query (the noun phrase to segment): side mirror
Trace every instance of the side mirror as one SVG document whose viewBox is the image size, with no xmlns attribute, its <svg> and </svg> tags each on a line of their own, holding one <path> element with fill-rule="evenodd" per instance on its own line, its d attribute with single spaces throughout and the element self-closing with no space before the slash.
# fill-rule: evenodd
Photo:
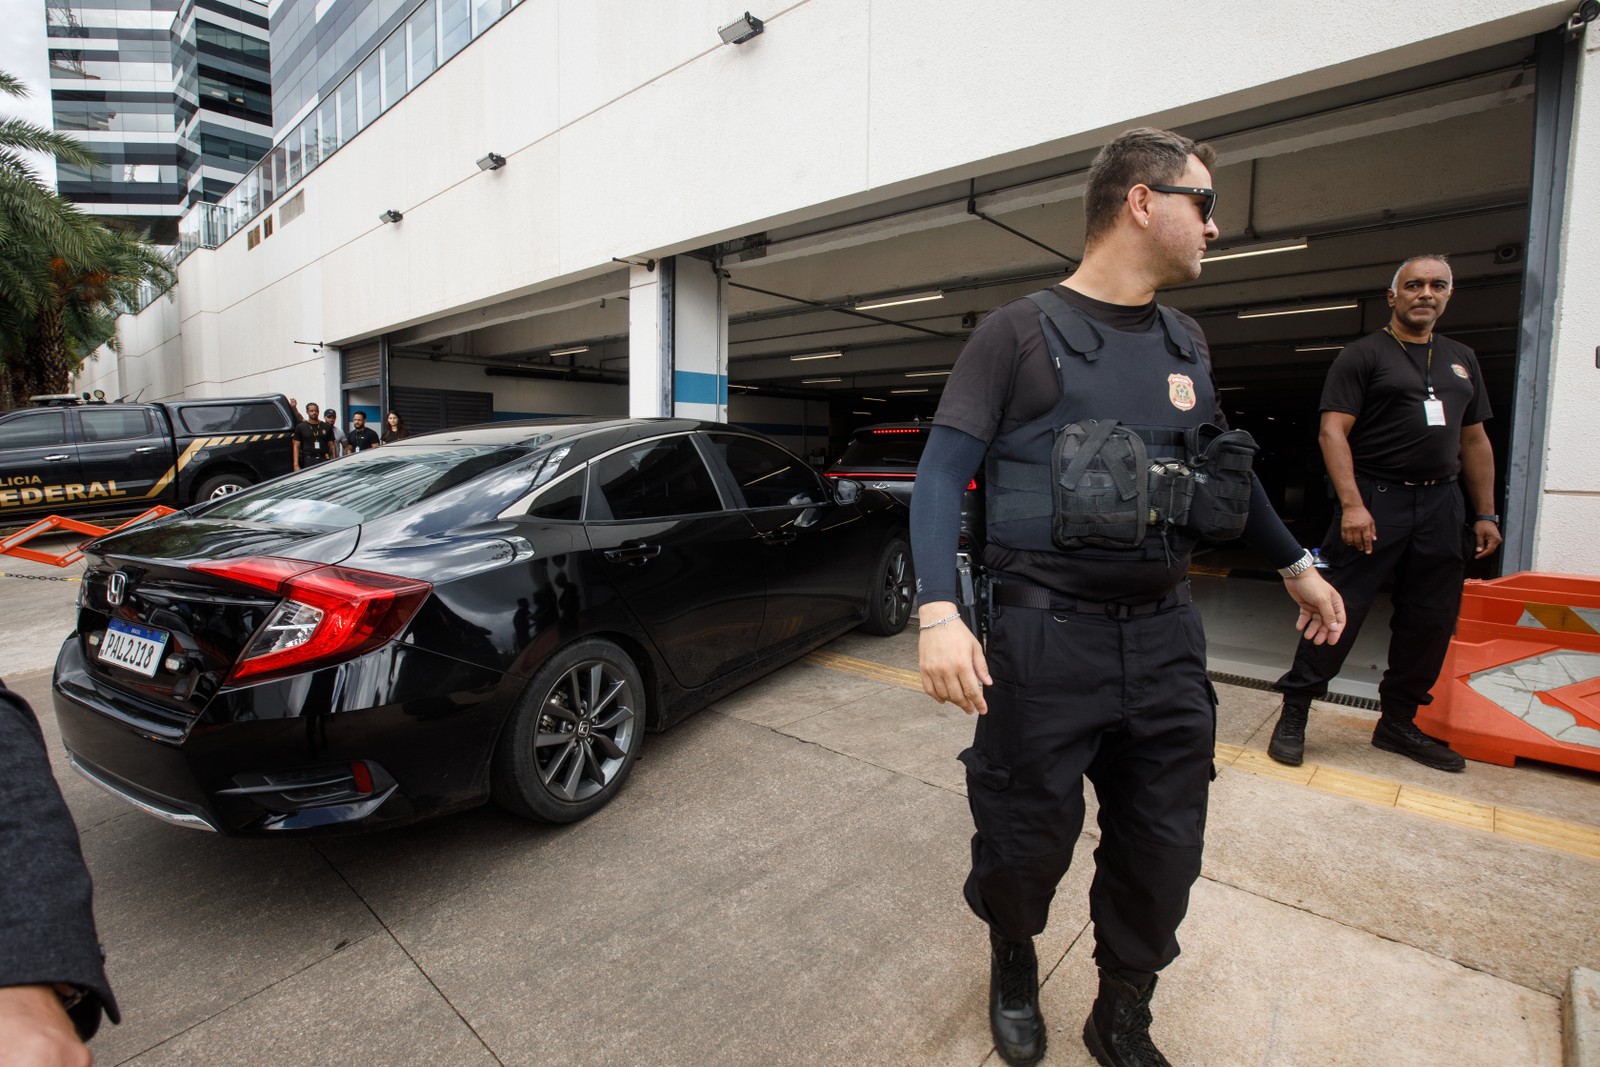
<svg viewBox="0 0 1600 1067">
<path fill-rule="evenodd" d="M 831 479 L 834 489 L 833 494 L 836 501 L 841 504 L 853 504 L 859 499 L 863 486 L 861 482 L 851 478 L 842 477 Z"/>
</svg>

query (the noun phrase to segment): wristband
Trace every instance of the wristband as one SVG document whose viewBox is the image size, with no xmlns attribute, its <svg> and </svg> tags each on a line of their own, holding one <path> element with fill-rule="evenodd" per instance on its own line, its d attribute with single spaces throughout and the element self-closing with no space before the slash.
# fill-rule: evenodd
<svg viewBox="0 0 1600 1067">
<path fill-rule="evenodd" d="M 954 613 L 938 620 L 934 622 L 918 625 L 920 630 L 925 630 L 945 625 L 960 618 L 960 613 Z"/>
<path fill-rule="evenodd" d="M 1489 521 L 1497 525 L 1500 523 L 1500 516 L 1497 514 L 1480 514 L 1475 517 L 1475 522 Z"/>
<path fill-rule="evenodd" d="M 1278 568 L 1277 572 L 1281 577 L 1286 579 L 1295 577 L 1314 567 L 1315 559 L 1310 551 L 1306 550 L 1298 560 L 1286 567 Z"/>
</svg>

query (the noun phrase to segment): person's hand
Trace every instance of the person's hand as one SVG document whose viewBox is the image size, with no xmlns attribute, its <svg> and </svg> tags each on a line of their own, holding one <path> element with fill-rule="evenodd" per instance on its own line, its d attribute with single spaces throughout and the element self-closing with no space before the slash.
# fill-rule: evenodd
<svg viewBox="0 0 1600 1067">
<path fill-rule="evenodd" d="M 30 985 L 0 987 L 0 1067 L 91 1067 L 93 1056 L 81 1040 L 55 991 L 50 986 Z"/>
<path fill-rule="evenodd" d="M 1373 544 L 1376 540 L 1376 530 L 1375 521 L 1365 506 L 1343 508 L 1341 520 L 1341 533 L 1344 543 L 1371 555 Z"/>
<path fill-rule="evenodd" d="M 1344 604 L 1339 592 L 1321 576 L 1314 567 L 1283 581 L 1289 594 L 1300 608 L 1296 628 L 1304 638 L 1316 644 L 1336 644 L 1345 628 L 1346 620 Z"/>
<path fill-rule="evenodd" d="M 1476 545 L 1475 558 L 1481 559 L 1491 554 L 1501 546 L 1503 539 L 1497 524 L 1489 520 L 1481 520 L 1474 523 L 1474 532 Z"/>
<path fill-rule="evenodd" d="M 937 602 L 923 605 L 920 610 L 920 624 L 928 627 L 919 631 L 919 668 L 924 691 L 940 703 L 953 702 L 966 713 L 986 714 L 987 706 L 983 696 L 983 687 L 992 684 L 981 644 L 963 622 L 954 603 Z M 958 616 L 938 625 L 928 625 L 953 615 Z"/>
</svg>

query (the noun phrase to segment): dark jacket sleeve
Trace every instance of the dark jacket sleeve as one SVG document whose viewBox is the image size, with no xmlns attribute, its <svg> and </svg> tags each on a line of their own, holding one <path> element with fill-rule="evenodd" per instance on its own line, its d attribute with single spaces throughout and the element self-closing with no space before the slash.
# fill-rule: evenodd
<svg viewBox="0 0 1600 1067">
<path fill-rule="evenodd" d="M 81 853 L 77 829 L 50 769 L 42 732 L 29 705 L 0 682 L 0 873 L 0 986 L 67 984 L 90 992 L 70 1014 L 81 1037 L 86 1040 L 98 1029 L 102 1011 L 116 1023 L 120 1018 L 105 972 L 93 918 L 91 881 Z"/>
<path fill-rule="evenodd" d="M 957 600 L 957 557 L 961 520 L 961 506 L 966 487 L 980 467 L 988 447 L 983 441 L 952 427 L 936 424 L 932 429 L 918 467 L 911 507 L 910 529 L 917 584 L 917 604 Z"/>
</svg>

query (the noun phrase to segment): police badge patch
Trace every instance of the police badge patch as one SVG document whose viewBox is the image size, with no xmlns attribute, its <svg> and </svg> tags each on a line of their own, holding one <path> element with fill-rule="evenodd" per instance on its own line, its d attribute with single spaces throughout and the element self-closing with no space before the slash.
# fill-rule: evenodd
<svg viewBox="0 0 1600 1067">
<path fill-rule="evenodd" d="M 1184 411 L 1190 410 L 1195 406 L 1196 400 L 1193 381 L 1189 376 L 1181 374 L 1172 374 L 1168 376 L 1169 392 L 1169 399 L 1175 408 Z"/>
<path fill-rule="evenodd" d="M 1470 380 L 1470 373 L 1464 366 L 1458 363 L 1451 363 L 1451 370 L 1459 377 L 1465 380 Z"/>
</svg>

